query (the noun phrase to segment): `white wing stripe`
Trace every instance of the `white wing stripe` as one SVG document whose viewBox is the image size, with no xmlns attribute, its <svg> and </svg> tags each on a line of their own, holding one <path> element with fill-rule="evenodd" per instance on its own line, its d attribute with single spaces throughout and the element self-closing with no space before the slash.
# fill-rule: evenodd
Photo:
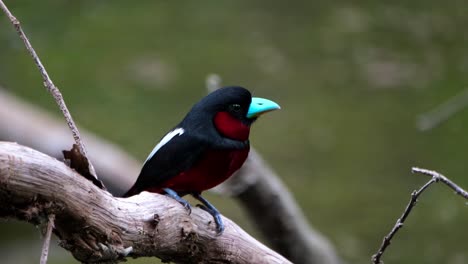
<svg viewBox="0 0 468 264">
<path fill-rule="evenodd" d="M 157 151 L 174 137 L 178 135 L 182 135 L 184 133 L 184 129 L 182 128 L 177 128 L 175 129 L 164 136 L 161 140 L 155 147 L 149 155 L 146 160 L 145 163 L 154 156 Z"/>
</svg>

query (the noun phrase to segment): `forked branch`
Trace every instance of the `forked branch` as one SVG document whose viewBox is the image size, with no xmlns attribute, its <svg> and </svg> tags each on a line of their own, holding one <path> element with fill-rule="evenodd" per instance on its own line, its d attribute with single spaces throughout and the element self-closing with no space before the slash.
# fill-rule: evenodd
<svg viewBox="0 0 468 264">
<path fill-rule="evenodd" d="M 376 254 L 372 255 L 372 264 L 380 264 L 382 263 L 381 259 L 385 251 L 391 243 L 392 240 L 395 235 L 403 226 L 405 221 L 409 215 L 416 204 L 419 197 L 428 187 L 434 183 L 438 182 L 442 182 L 448 186 L 455 191 L 455 193 L 467 199 L 468 199 L 468 192 L 453 182 L 443 175 L 435 171 L 425 169 L 421 168 L 413 167 L 412 170 L 413 173 L 420 173 L 426 175 L 431 176 L 431 179 L 418 190 L 413 191 L 409 202 L 404 211 L 402 215 L 396 222 L 389 234 L 385 236 L 381 245 Z"/>
</svg>

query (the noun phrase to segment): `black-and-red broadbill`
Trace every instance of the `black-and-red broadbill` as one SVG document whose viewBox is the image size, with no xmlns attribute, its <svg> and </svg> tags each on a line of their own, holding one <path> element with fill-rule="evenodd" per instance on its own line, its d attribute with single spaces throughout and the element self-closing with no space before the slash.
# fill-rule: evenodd
<svg viewBox="0 0 468 264">
<path fill-rule="evenodd" d="M 224 87 L 211 93 L 195 104 L 182 121 L 173 129 L 162 138 L 149 155 L 135 184 L 124 196 L 128 197 L 144 191 L 164 193 L 178 201 L 190 211 L 190 204 L 181 197 L 190 194 L 204 205 L 202 208 L 209 212 L 215 219 L 218 234 L 223 232 L 224 226 L 218 210 L 201 196 L 202 192 L 223 182 L 242 166 L 248 155 L 250 126 L 261 114 L 278 109 L 279 105 L 272 101 L 263 98 L 253 97 L 247 89 L 240 87 Z"/>
</svg>

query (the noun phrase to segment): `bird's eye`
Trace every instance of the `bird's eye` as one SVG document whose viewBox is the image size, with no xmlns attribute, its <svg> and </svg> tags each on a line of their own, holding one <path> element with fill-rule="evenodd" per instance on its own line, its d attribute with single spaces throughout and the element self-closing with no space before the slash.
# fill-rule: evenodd
<svg viewBox="0 0 468 264">
<path fill-rule="evenodd" d="M 230 110 L 232 110 L 234 112 L 239 112 L 241 110 L 241 106 L 238 104 L 233 104 L 231 105 L 230 106 Z"/>
</svg>

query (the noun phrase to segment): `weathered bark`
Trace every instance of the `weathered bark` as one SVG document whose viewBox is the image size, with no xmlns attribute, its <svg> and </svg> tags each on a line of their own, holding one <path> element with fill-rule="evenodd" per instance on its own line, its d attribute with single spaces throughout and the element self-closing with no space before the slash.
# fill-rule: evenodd
<svg viewBox="0 0 468 264">
<path fill-rule="evenodd" d="M 223 218 L 227 228 L 221 236 L 215 236 L 215 226 L 210 215 L 197 207 L 193 209 L 191 215 L 177 202 L 164 196 L 145 192 L 130 198 L 115 198 L 109 193 L 98 188 L 60 161 L 32 149 L 14 143 L 0 142 L 0 216 L 24 220 L 37 224 L 43 223 L 49 214 L 56 214 L 54 234 L 59 237 L 61 245 L 72 253 L 75 258 L 83 262 L 97 262 L 121 260 L 127 257 L 156 256 L 167 261 L 190 263 L 290 263 L 290 262 L 251 237 L 229 219 Z"/>
</svg>

